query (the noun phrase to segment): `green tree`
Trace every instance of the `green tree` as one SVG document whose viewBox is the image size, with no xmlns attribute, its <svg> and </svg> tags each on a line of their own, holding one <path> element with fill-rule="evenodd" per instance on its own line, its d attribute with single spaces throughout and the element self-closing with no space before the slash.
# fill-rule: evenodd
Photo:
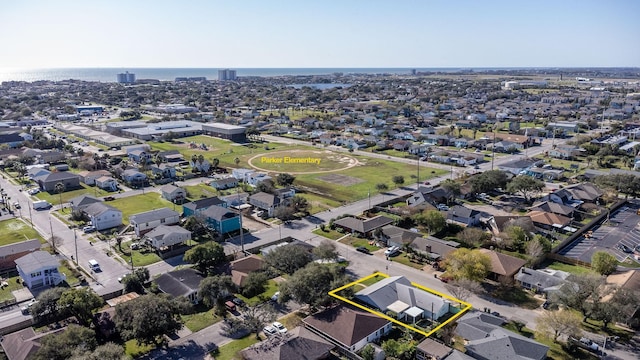
<svg viewBox="0 0 640 360">
<path fill-rule="evenodd" d="M 464 248 L 460 248 L 453 251 L 447 255 L 444 264 L 447 275 L 448 274 L 457 280 L 464 279 L 480 282 L 485 278 L 491 269 L 491 261 L 489 257 L 478 250 L 472 250 Z"/>
<path fill-rule="evenodd" d="M 392 179 L 393 183 L 397 186 L 400 186 L 405 183 L 405 181 L 404 176 L 400 175 L 396 175 L 392 177 Z"/>
<path fill-rule="evenodd" d="M 602 329 L 606 329 L 610 323 L 627 319 L 631 317 L 637 308 L 638 301 L 640 300 L 637 294 L 634 290 L 626 288 L 617 288 L 610 291 L 615 291 L 612 297 L 606 302 L 594 302 L 593 310 L 591 314 L 593 319 L 599 321 L 603 321 Z"/>
<path fill-rule="evenodd" d="M 543 182 L 532 177 L 527 175 L 519 175 L 512 179 L 508 184 L 506 190 L 510 193 L 514 194 L 519 193 L 524 197 L 526 202 L 530 202 L 532 195 L 544 189 L 544 184 Z"/>
<path fill-rule="evenodd" d="M 443 230 L 446 226 L 446 219 L 440 211 L 436 210 L 428 210 L 416 215 L 415 215 L 413 219 L 417 224 L 425 227 L 430 235 L 437 233 Z"/>
<path fill-rule="evenodd" d="M 217 158 L 213 158 L 212 161 L 212 166 L 215 171 L 218 167 L 220 163 L 220 160 Z"/>
<path fill-rule="evenodd" d="M 375 350 L 372 345 L 368 344 L 364 347 L 363 347 L 360 353 L 360 355 L 363 359 L 364 360 L 374 360 L 375 358 Z"/>
<path fill-rule="evenodd" d="M 235 291 L 235 285 L 232 281 L 231 277 L 227 275 L 218 275 L 214 276 L 208 277 L 201 281 L 198 292 L 199 299 L 207 306 L 211 307 L 216 306 L 216 312 L 223 315 L 225 310 L 224 305 L 224 300 Z"/>
<path fill-rule="evenodd" d="M 242 322 L 244 326 L 250 333 L 254 333 L 256 336 L 256 338 L 259 338 L 259 334 L 265 325 L 272 323 L 277 317 L 277 312 L 271 304 L 267 304 L 259 307 L 257 306 L 249 307 L 243 311 Z"/>
<path fill-rule="evenodd" d="M 456 238 L 461 242 L 470 246 L 474 247 L 478 247 L 487 241 L 491 239 L 491 235 L 488 233 L 478 228 L 472 227 L 467 227 L 457 234 L 456 233 Z"/>
<path fill-rule="evenodd" d="M 376 189 L 380 192 L 383 192 L 388 190 L 389 188 L 387 184 L 383 183 L 379 183 L 375 185 Z"/>
<path fill-rule="evenodd" d="M 123 346 L 116 344 L 112 342 L 108 342 L 104 344 L 99 346 L 98 346 L 90 353 L 77 354 L 70 358 L 70 360 L 128 360 L 130 359 L 125 353 Z"/>
<path fill-rule="evenodd" d="M 264 292 L 268 279 L 268 277 L 266 273 L 259 271 L 255 271 L 250 273 L 249 273 L 245 280 L 241 290 L 241 294 L 246 297 L 249 298 L 256 296 Z"/>
<path fill-rule="evenodd" d="M 556 311 L 545 311 L 536 319 L 537 331 L 550 338 L 556 343 L 558 338 L 561 335 L 578 337 L 581 333 L 580 327 L 581 327 L 581 318 L 573 312 L 568 310 L 560 310 Z"/>
<path fill-rule="evenodd" d="M 450 179 L 446 179 L 440 183 L 440 186 L 447 191 L 451 192 L 454 196 L 456 196 L 460 194 L 461 190 L 461 184 L 458 182 L 454 180 Z"/>
<path fill-rule="evenodd" d="M 237 156 L 235 159 L 234 157 L 234 162 L 236 166 L 237 167 L 241 161 Z"/>
<path fill-rule="evenodd" d="M 84 288 L 72 288 L 67 290 L 63 293 L 58 301 L 58 305 L 59 309 L 64 309 L 77 318 L 80 322 L 82 324 L 86 326 L 90 324 L 93 316 L 93 311 L 97 309 L 103 305 L 104 300 L 94 292 L 91 288 L 86 287 Z"/>
<path fill-rule="evenodd" d="M 603 297 L 607 296 L 611 292 L 611 288 L 607 286 L 603 277 L 593 274 L 583 274 L 581 275 L 572 275 L 570 278 L 570 283 L 564 285 L 557 291 L 553 293 L 552 298 L 553 302 L 560 304 L 564 306 L 581 312 L 583 316 L 583 321 L 585 321 L 599 305 Z"/>
<path fill-rule="evenodd" d="M 317 258 L 322 259 L 331 260 L 335 260 L 338 258 L 339 254 L 336 248 L 335 243 L 327 240 L 323 240 L 320 244 L 313 249 L 313 253 Z"/>
<path fill-rule="evenodd" d="M 500 170 L 489 170 L 471 177 L 469 181 L 472 187 L 472 192 L 477 193 L 484 193 L 499 188 L 503 188 L 507 185 L 508 181 L 507 174 Z"/>
<path fill-rule="evenodd" d="M 49 322 L 59 317 L 60 315 L 58 311 L 58 301 L 66 289 L 61 287 L 53 287 L 55 288 L 46 289 L 37 296 L 37 301 L 28 309 L 36 322 L 43 322 L 41 323 Z"/>
<path fill-rule="evenodd" d="M 64 331 L 43 337 L 40 341 L 41 346 L 37 351 L 32 359 L 39 360 L 66 360 L 75 355 L 84 356 L 88 353 L 92 352 L 97 346 L 97 342 L 95 336 L 95 332 L 86 327 L 70 324 Z"/>
<path fill-rule="evenodd" d="M 603 251 L 598 251 L 593 254 L 591 260 L 592 269 L 602 275 L 608 275 L 612 273 L 616 270 L 617 265 L 617 261 L 616 257 L 607 252 Z"/>
<path fill-rule="evenodd" d="M 306 215 L 308 215 L 308 214 L 311 209 L 311 205 L 306 198 L 303 197 L 298 195 L 294 195 L 289 201 L 290 201 L 290 206 L 298 213 L 302 213 Z"/>
<path fill-rule="evenodd" d="M 115 310 L 114 322 L 117 328 L 124 340 L 136 339 L 139 344 L 158 344 L 162 336 L 166 334 L 171 334 L 182 328 L 182 322 L 175 304 L 165 295 L 156 295 L 151 294 L 141 296 L 135 299 L 117 305 Z"/>
<path fill-rule="evenodd" d="M 59 182 L 55 184 L 54 187 L 55 192 L 59 194 L 59 203 L 61 207 L 62 205 L 62 198 L 61 196 L 63 192 L 64 192 L 66 187 L 65 187 L 64 183 L 60 182 Z"/>
<path fill-rule="evenodd" d="M 284 187 L 291 186 L 296 178 L 292 175 L 287 173 L 281 173 L 277 175 L 276 180 L 277 184 Z"/>
<path fill-rule="evenodd" d="M 403 340 L 399 341 L 394 339 L 390 339 L 382 342 L 382 348 L 385 352 L 387 359 L 409 360 L 413 360 L 415 358 L 416 346 L 417 346 L 416 342 L 412 340 L 408 341 Z"/>
<path fill-rule="evenodd" d="M 273 250 L 266 255 L 264 259 L 267 264 L 286 274 L 291 274 L 307 265 L 312 259 L 311 255 L 307 250 L 301 246 L 293 244 L 290 244 L 281 246 Z"/>
<path fill-rule="evenodd" d="M 313 307 L 326 306 L 333 302 L 333 298 L 328 295 L 329 291 L 348 283 L 349 279 L 342 271 L 342 267 L 331 266 L 315 263 L 311 263 L 303 268 L 296 271 L 288 280 L 280 285 L 280 296 L 279 301 L 285 301 L 290 298 L 294 298 L 297 302 L 307 304 Z"/>
<path fill-rule="evenodd" d="M 226 256 L 224 252 L 224 248 L 219 244 L 211 241 L 210 243 L 202 244 L 196 246 L 186 251 L 183 257 L 184 261 L 194 264 L 201 272 L 205 272 L 211 267 L 223 264 L 226 260 Z"/>
<path fill-rule="evenodd" d="M 126 275 L 122 280 L 123 286 L 125 292 L 135 292 L 139 294 L 144 294 L 145 290 L 144 285 L 148 282 L 150 278 L 150 274 L 148 269 L 144 267 L 134 269 L 133 273 Z"/>
</svg>

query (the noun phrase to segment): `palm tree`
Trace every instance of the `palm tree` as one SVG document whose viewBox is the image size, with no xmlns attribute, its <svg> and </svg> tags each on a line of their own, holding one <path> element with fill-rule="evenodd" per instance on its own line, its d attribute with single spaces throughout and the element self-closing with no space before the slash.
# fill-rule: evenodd
<svg viewBox="0 0 640 360">
<path fill-rule="evenodd" d="M 240 162 L 240 160 L 237 156 L 234 160 L 235 165 L 238 166 Z"/>
<path fill-rule="evenodd" d="M 59 194 L 60 200 L 59 204 L 62 206 L 62 199 L 61 194 L 65 191 L 65 187 L 64 183 L 60 182 L 57 182 L 54 187 L 55 191 Z"/>
<path fill-rule="evenodd" d="M 200 167 L 200 171 L 202 172 L 202 166 L 205 160 L 204 156 L 201 153 L 199 156 L 198 154 L 197 161 Z"/>
<path fill-rule="evenodd" d="M 220 162 L 221 161 L 217 158 L 213 158 L 212 161 L 212 165 L 215 171 L 215 168 L 216 170 L 218 166 Z"/>
</svg>

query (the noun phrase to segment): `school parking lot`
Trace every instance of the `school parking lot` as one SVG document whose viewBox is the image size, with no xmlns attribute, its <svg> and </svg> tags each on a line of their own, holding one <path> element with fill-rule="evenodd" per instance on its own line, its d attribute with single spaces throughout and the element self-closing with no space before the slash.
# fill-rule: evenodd
<svg viewBox="0 0 640 360">
<path fill-rule="evenodd" d="M 628 257 L 634 257 L 634 252 L 636 248 L 640 249 L 640 216 L 636 214 L 640 206 L 640 202 L 634 201 L 626 204 L 614 212 L 610 214 L 609 220 L 592 228 L 592 236 L 587 238 L 583 235 L 561 250 L 558 254 L 568 257 L 577 259 L 586 262 L 590 262 L 593 254 L 598 251 L 606 251 L 616 256 L 619 261 L 623 261 Z"/>
</svg>

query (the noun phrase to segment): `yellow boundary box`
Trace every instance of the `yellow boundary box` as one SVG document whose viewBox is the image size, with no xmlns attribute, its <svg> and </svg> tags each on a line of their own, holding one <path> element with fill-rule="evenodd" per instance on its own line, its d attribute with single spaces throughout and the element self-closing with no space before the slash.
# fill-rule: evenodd
<svg viewBox="0 0 640 360">
<path fill-rule="evenodd" d="M 434 329 L 428 332 L 423 331 L 384 314 L 365 307 L 341 296 L 337 294 L 338 292 L 365 281 L 372 278 L 380 276 L 388 279 L 389 275 L 381 272 L 375 272 L 375 273 L 330 291 L 328 294 L 333 297 L 339 300 L 349 304 L 397 324 L 428 337 L 444 326 L 450 323 L 472 308 L 471 304 L 455 298 L 446 294 L 425 287 L 417 283 L 411 282 L 412 285 L 422 290 L 439 296 L 451 300 L 464 306 L 461 310 L 446 321 L 438 326 Z"/>
</svg>

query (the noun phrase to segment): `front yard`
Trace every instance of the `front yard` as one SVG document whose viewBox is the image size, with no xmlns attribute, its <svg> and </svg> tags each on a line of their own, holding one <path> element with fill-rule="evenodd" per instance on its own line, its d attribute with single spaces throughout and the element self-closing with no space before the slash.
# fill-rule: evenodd
<svg viewBox="0 0 640 360">
<path fill-rule="evenodd" d="M 201 330 L 216 323 L 222 319 L 216 315 L 214 309 L 207 308 L 204 304 L 199 304 L 194 307 L 195 313 L 186 315 L 181 315 L 185 327 L 186 327 L 193 332 L 196 332 Z"/>
<path fill-rule="evenodd" d="M 146 192 L 146 193 L 128 197 L 118 198 L 108 203 L 112 206 L 122 211 L 123 225 L 129 225 L 129 216 L 139 213 L 153 210 L 164 207 L 174 210 L 179 213 L 182 213 L 182 205 L 176 205 L 162 198 L 160 194 L 155 192 Z"/>
<path fill-rule="evenodd" d="M 352 236 L 347 236 L 347 237 L 340 240 L 340 242 L 354 247 L 356 248 L 362 246 L 366 248 L 371 252 L 374 252 L 380 249 L 380 247 L 376 246 L 375 243 L 369 240 L 365 239 L 356 238 Z"/>
<path fill-rule="evenodd" d="M 21 219 L 16 218 L 0 221 L 0 235 L 0 246 L 7 245 L 32 239 L 38 239 L 42 243 L 46 242 L 44 240 L 37 231 Z"/>
<path fill-rule="evenodd" d="M 269 300 L 278 290 L 278 284 L 274 279 L 269 279 L 263 293 L 250 298 L 245 297 L 240 294 L 235 295 L 241 299 L 249 306 L 255 306 L 259 304 Z"/>
</svg>

